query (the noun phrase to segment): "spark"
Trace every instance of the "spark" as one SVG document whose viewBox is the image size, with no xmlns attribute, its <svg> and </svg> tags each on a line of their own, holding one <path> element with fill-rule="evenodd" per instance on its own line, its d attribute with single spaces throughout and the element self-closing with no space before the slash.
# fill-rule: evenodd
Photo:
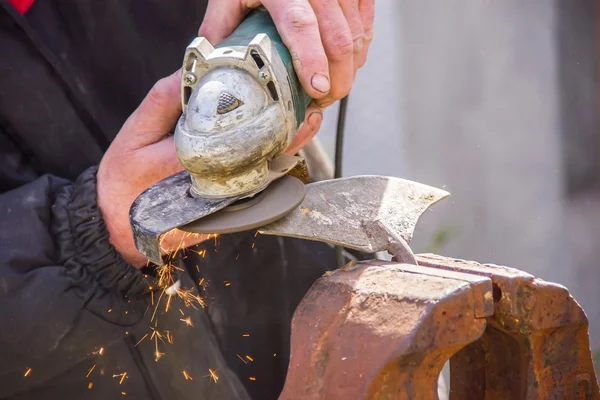
<svg viewBox="0 0 600 400">
<path fill-rule="evenodd" d="M 184 370 L 182 372 L 186 380 L 193 380 L 191 376 Z"/>
<path fill-rule="evenodd" d="M 121 385 L 127 377 L 127 372 L 122 372 L 124 373 L 117 374 L 113 374 L 112 378 L 120 377 L 119 384 Z"/>
<path fill-rule="evenodd" d="M 168 312 L 169 310 L 172 298 L 172 296 L 168 296 L 166 305 L 165 312 Z"/>
<path fill-rule="evenodd" d="M 121 392 L 122 395 L 126 395 L 126 392 L 122 391 L 124 392 Z"/>
<path fill-rule="evenodd" d="M 32 368 L 27 368 L 26 372 L 24 373 L 24 377 L 25 377 L 29 376 L 32 371 Z"/>
<path fill-rule="evenodd" d="M 238 354 L 236 354 L 239 359 L 244 363 L 247 364 L 247 361 Z"/>
<path fill-rule="evenodd" d="M 104 349 L 102 346 L 100 349 L 94 352 L 93 351 L 93 355 L 98 355 L 102 356 L 104 353 Z"/>
<path fill-rule="evenodd" d="M 190 248 L 189 250 L 197 254 L 203 258 L 205 258 L 206 254 L 206 249 L 200 250 L 194 250 Z M 198 270 L 199 272 L 199 268 L 197 265 Z"/>
<path fill-rule="evenodd" d="M 92 389 L 93 385 L 93 382 L 89 382 L 88 387 L 88 389 Z"/>
<path fill-rule="evenodd" d="M 159 337 L 157 335 L 155 338 L 155 360 L 157 363 L 164 354 L 159 351 L 158 341 Z M 162 339 L 161 340 L 162 342 Z"/>
<path fill-rule="evenodd" d="M 151 294 L 151 304 L 154 305 L 154 291 L 152 291 Z M 151 290 L 152 290 L 151 286 L 150 289 Z"/>
<path fill-rule="evenodd" d="M 225 281 L 224 283 L 226 287 L 230 286 L 232 284 L 228 281 Z"/>
<path fill-rule="evenodd" d="M 249 361 L 253 362 L 254 360 L 251 356 L 247 355 L 245 356 Z"/>
<path fill-rule="evenodd" d="M 86 378 L 88 378 L 91 374 L 95 368 L 96 367 L 95 363 L 89 370 L 87 374 L 86 373 Z"/>
<path fill-rule="evenodd" d="M 170 335 L 170 331 L 165 331 L 166 333 L 167 341 L 171 344 L 173 344 L 173 339 L 171 333 Z"/>
<path fill-rule="evenodd" d="M 198 264 L 197 266 L 196 264 L 196 268 L 199 273 L 200 271 Z"/>
<path fill-rule="evenodd" d="M 238 260 L 239 256 L 239 253 L 238 253 L 235 259 L 236 260 Z"/>
<path fill-rule="evenodd" d="M 216 383 L 218 382 L 219 378 L 215 371 L 209 368 L 208 370 L 209 370 L 210 375 L 209 375 L 211 379 L 212 380 Z"/>
<path fill-rule="evenodd" d="M 199 286 L 202 287 L 203 290 L 206 290 L 208 286 L 208 281 L 205 280 L 205 278 L 202 278 L 199 282 Z"/>
<path fill-rule="evenodd" d="M 248 333 L 246 333 L 241 336 L 245 337 L 249 337 L 251 335 Z"/>
<path fill-rule="evenodd" d="M 163 335 L 157 329 L 150 327 L 152 328 L 150 328 L 153 332 L 151 336 L 151 340 L 156 339 L 161 339 L 159 340 L 163 341 Z"/>
<path fill-rule="evenodd" d="M 258 235 L 259 233 L 259 231 L 257 230 L 254 235 L 255 239 Z"/>
<path fill-rule="evenodd" d="M 278 353 L 274 353 L 273 356 L 275 357 L 277 354 Z"/>
<path fill-rule="evenodd" d="M 151 319 L 151 323 L 154 319 L 155 315 L 158 308 L 159 302 L 160 304 L 161 299 L 165 292 L 164 288 L 160 295 L 156 306 Z"/>
<path fill-rule="evenodd" d="M 111 313 L 112 311 L 112 309 L 108 309 L 108 313 Z"/>
<path fill-rule="evenodd" d="M 185 315 L 182 309 L 179 309 L 179 310 L 181 314 L 181 315 L 185 316 Z"/>
<path fill-rule="evenodd" d="M 190 317 L 188 317 L 184 319 L 179 319 L 183 322 L 187 324 L 186 325 L 193 327 L 193 325 L 192 321 Z"/>
<path fill-rule="evenodd" d="M 136 347 L 148 336 L 147 332 L 135 345 L 134 347 Z"/>
<path fill-rule="evenodd" d="M 251 248 L 253 249 L 255 247 L 255 243 L 253 241 Z"/>
<path fill-rule="evenodd" d="M 249 376 L 249 380 L 254 381 L 256 381 L 256 377 L 251 376 L 250 378 Z"/>
</svg>

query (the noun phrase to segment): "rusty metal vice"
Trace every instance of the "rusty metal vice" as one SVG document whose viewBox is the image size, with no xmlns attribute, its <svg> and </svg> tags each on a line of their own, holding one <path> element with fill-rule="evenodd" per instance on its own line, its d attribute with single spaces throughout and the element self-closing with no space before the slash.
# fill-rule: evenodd
<svg viewBox="0 0 600 400">
<path fill-rule="evenodd" d="M 419 266 L 379 261 L 350 264 L 317 280 L 297 308 L 292 321 L 291 355 L 287 379 L 280 400 L 301 399 L 438 399 L 437 384 L 439 375 L 446 362 L 450 360 L 450 399 L 600 399 L 600 394 L 591 355 L 586 314 L 567 289 L 557 284 L 543 281 L 517 269 L 452 259 L 429 254 L 416 256 Z"/>
</svg>

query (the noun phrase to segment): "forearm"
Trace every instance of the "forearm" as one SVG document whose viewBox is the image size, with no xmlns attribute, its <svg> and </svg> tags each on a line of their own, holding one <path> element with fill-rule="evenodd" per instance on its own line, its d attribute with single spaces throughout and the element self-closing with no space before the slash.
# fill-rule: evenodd
<svg viewBox="0 0 600 400">
<path fill-rule="evenodd" d="M 89 356 L 100 347 L 122 338 L 126 329 L 139 323 L 146 308 L 150 284 L 138 270 L 124 262 L 109 241 L 101 214 L 96 204 L 95 169 L 90 169 L 82 174 L 76 182 L 72 183 L 48 176 L 0 195 L 0 208 L 4 214 L 0 220 L 0 279 L 2 286 L 0 293 L 0 354 L 11 363 L 1 363 L 0 376 L 0 387 L 20 390 L 19 385 L 32 384 L 68 368 Z M 37 372 L 26 381 L 21 378 L 26 368 L 37 368 Z"/>
</svg>

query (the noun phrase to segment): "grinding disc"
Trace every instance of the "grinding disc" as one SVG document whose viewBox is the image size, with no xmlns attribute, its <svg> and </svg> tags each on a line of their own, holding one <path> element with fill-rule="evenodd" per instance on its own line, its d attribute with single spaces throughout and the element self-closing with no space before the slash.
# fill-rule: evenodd
<svg viewBox="0 0 600 400">
<path fill-rule="evenodd" d="M 270 184 L 264 191 L 251 198 L 237 202 L 226 208 L 186 225 L 179 227 L 180 230 L 197 233 L 214 234 L 227 234 L 255 229 L 280 219 L 298 207 L 305 197 L 306 190 L 305 186 L 299 179 L 286 175 Z"/>
</svg>

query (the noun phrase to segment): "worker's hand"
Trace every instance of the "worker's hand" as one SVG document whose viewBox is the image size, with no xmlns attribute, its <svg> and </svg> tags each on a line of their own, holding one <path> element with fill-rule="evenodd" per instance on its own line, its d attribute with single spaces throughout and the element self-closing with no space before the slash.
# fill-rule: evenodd
<svg viewBox="0 0 600 400">
<path fill-rule="evenodd" d="M 262 4 L 268 9 L 284 42 L 290 51 L 295 69 L 306 92 L 315 100 L 308 109 L 305 122 L 288 150 L 291 155 L 304 146 L 317 132 L 321 124 L 323 109 L 348 94 L 354 81 L 357 70 L 365 63 L 368 49 L 373 34 L 374 0 L 209 0 L 207 12 L 198 34 L 205 37 L 215 45 L 230 35 L 241 22 L 250 9 Z"/>
<path fill-rule="evenodd" d="M 173 129 L 181 113 L 180 92 L 180 71 L 157 82 L 135 112 L 128 118 L 102 159 L 97 176 L 98 205 L 102 212 L 110 237 L 110 241 L 127 262 L 139 268 L 146 264 L 146 258 L 135 249 L 129 218 L 129 210 L 136 197 L 153 184 L 183 169 L 176 155 L 172 136 L 167 136 Z M 176 231 L 167 235 L 162 244 L 163 250 L 172 251 L 178 247 L 184 236 L 183 232 Z M 193 237 L 187 236 L 185 246 L 197 244 L 206 237 Z"/>
</svg>

